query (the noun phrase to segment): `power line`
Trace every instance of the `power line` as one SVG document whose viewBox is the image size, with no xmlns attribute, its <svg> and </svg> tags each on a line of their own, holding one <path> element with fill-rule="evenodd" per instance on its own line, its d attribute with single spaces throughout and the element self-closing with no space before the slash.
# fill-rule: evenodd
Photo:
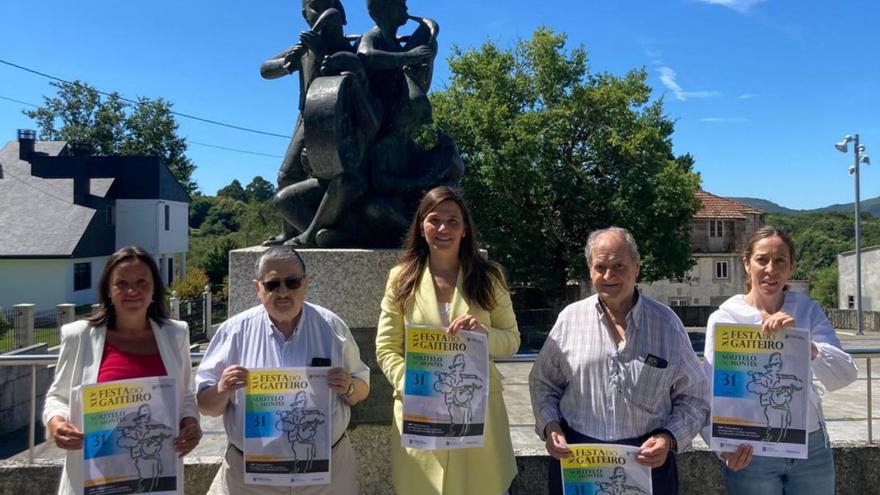
<svg viewBox="0 0 880 495">
<path fill-rule="evenodd" d="M 34 104 L 18 100 L 11 98 L 0 96 L 0 100 L 1 99 L 24 105 L 33 107 L 38 108 L 38 106 Z"/>
<path fill-rule="evenodd" d="M 190 140 L 186 140 L 187 144 L 193 144 L 221 150 L 246 154 L 268 157 L 277 158 L 284 158 L 279 155 L 251 151 L 239 149 L 220 146 L 203 143 Z"/>
<path fill-rule="evenodd" d="M 206 147 L 227 151 L 274 158 L 283 158 L 282 156 L 278 155 L 252 151 L 215 145 L 185 139 L 187 144 L 193 144 Z M 16 103 L 38 108 L 40 108 L 35 104 L 0 95 L 0 99 L 11 101 Z"/>
<path fill-rule="evenodd" d="M 287 139 L 291 139 L 291 136 L 253 129 L 204 118 L 172 110 L 171 113 L 180 117 L 186 118 L 210 124 L 234 129 L 258 134 Z M 33 69 L 10 62 L 6 60 L 0 59 L 0 63 L 46 78 L 56 81 L 77 86 L 83 86 L 81 83 L 68 81 L 64 79 Z M 95 88 L 91 88 L 98 93 L 105 96 L 114 96 L 122 101 L 133 104 L 138 104 L 138 101 L 121 96 L 117 94 L 113 95 Z"/>
</svg>

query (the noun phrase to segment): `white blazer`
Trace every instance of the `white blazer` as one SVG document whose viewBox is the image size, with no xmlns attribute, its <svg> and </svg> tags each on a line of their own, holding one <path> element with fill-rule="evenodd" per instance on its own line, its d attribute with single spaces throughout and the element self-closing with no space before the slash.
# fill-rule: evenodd
<svg viewBox="0 0 880 495">
<path fill-rule="evenodd" d="M 61 327 L 61 346 L 54 378 L 46 396 L 43 414 L 44 425 L 57 414 L 70 420 L 69 405 L 73 389 L 79 385 L 96 383 L 105 344 L 106 326 L 94 327 L 83 321 L 78 321 Z M 168 376 L 176 379 L 177 402 L 179 418 L 190 417 L 199 418 L 197 407 L 191 385 L 191 361 L 189 351 L 189 332 L 187 323 L 169 319 L 161 327 L 155 321 L 150 320 L 161 358 Z M 68 450 L 58 492 L 59 495 L 83 495 L 82 484 L 83 459 L 81 450 Z M 183 495 L 183 460 L 179 458 L 179 481 L 178 493 Z"/>
</svg>

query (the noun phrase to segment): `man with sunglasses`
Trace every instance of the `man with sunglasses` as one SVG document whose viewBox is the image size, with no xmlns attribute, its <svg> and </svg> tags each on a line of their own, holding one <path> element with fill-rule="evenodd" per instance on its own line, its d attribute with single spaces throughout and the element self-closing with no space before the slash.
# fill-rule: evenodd
<svg viewBox="0 0 880 495">
<path fill-rule="evenodd" d="M 369 368 L 361 361 L 358 347 L 348 327 L 337 315 L 322 307 L 305 302 L 309 279 L 302 258 L 289 245 L 269 248 L 256 263 L 256 278 L 253 283 L 261 304 L 231 318 L 222 324 L 211 341 L 196 375 L 197 400 L 201 413 L 210 416 L 222 416 L 229 443 L 224 460 L 208 494 L 274 494 L 278 493 L 339 494 L 358 494 L 357 463 L 346 431 L 350 417 L 350 407 L 366 398 L 369 393 Z M 331 483 L 326 485 L 290 488 L 244 484 L 243 461 L 243 394 L 235 392 L 245 386 L 249 369 L 313 366 L 331 366 L 327 382 L 336 395 L 332 408 Z"/>
</svg>

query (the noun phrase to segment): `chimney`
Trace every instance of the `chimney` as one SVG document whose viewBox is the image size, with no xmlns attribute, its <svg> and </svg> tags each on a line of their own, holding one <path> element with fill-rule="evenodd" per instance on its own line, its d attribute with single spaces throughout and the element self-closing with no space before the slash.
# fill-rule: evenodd
<svg viewBox="0 0 880 495">
<path fill-rule="evenodd" d="M 19 153 L 19 160 L 27 161 L 33 153 L 35 148 L 36 134 L 35 130 L 23 129 L 18 129 Z"/>
</svg>

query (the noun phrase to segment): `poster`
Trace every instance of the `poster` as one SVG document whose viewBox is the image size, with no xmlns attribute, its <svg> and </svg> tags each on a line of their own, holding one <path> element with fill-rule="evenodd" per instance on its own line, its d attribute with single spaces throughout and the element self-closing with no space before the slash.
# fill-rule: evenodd
<svg viewBox="0 0 880 495">
<path fill-rule="evenodd" d="M 326 484 L 330 483 L 331 457 L 332 394 L 328 386 L 328 367 L 323 367 L 250 370 L 245 391 L 245 435 L 244 443 L 245 483 L 252 484 L 287 486 L 296 486 Z"/>
<path fill-rule="evenodd" d="M 652 495 L 651 469 L 636 462 L 635 458 L 639 450 L 639 447 L 607 444 L 569 444 L 569 448 L 572 452 L 572 456 L 561 461 L 561 473 L 565 495 Z"/>
<path fill-rule="evenodd" d="M 754 447 L 754 455 L 804 459 L 808 456 L 806 425 L 810 376 L 809 363 L 811 348 L 809 330 L 786 328 L 774 334 L 764 333 L 759 325 L 731 325 L 719 324 L 715 326 L 712 388 L 711 449 L 718 451 L 734 452 L 742 442 Z"/>
<path fill-rule="evenodd" d="M 403 423 L 402 446 L 408 448 L 431 449 L 452 449 L 482 446 L 488 399 L 489 380 L 487 335 L 463 330 L 454 336 L 447 334 L 445 328 L 411 325 L 406 326 L 406 367 L 403 406 Z"/>
<path fill-rule="evenodd" d="M 151 377 L 142 379 L 123 380 L 83 386 L 81 390 L 82 428 L 84 435 L 83 453 L 84 459 L 83 469 L 84 495 L 122 495 L 139 493 L 176 494 L 178 485 L 178 457 L 172 446 L 173 440 L 178 434 L 178 428 L 175 379 L 167 377 Z"/>
</svg>

